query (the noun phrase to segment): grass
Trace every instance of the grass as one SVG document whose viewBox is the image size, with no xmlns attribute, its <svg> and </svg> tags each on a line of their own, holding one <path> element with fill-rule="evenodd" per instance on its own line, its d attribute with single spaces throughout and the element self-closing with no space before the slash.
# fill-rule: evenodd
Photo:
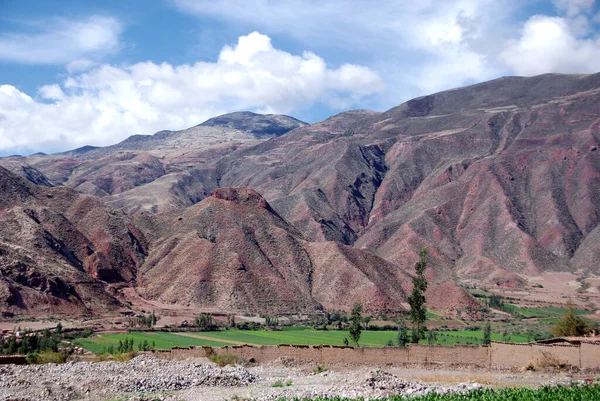
<svg viewBox="0 0 600 401">
<path fill-rule="evenodd" d="M 333 330 L 324 331 L 306 329 L 302 330 L 267 331 L 263 330 L 252 331 L 232 330 L 213 332 L 205 332 L 196 334 L 203 337 L 209 337 L 215 341 L 261 345 L 297 344 L 314 345 L 344 345 L 344 338 L 349 337 L 348 332 Z M 360 345 L 367 347 L 382 347 L 391 339 L 396 339 L 396 331 L 363 331 L 361 335 Z M 189 333 L 193 335 L 197 333 Z"/>
<path fill-rule="evenodd" d="M 435 344 L 443 345 L 464 344 L 470 343 L 473 344 L 480 344 L 483 339 L 483 331 L 474 331 L 462 330 L 460 331 L 441 331 L 437 333 L 437 339 Z M 510 342 L 521 343 L 527 342 L 528 340 L 526 336 L 518 334 L 509 334 Z M 503 341 L 503 335 L 496 333 L 491 333 L 491 341 Z M 428 341 L 421 341 L 422 344 L 426 344 Z"/>
<path fill-rule="evenodd" d="M 134 342 L 134 349 L 137 350 L 137 345 L 146 339 L 151 346 L 154 342 L 156 349 L 169 349 L 176 346 L 186 347 L 191 345 L 200 346 L 204 345 L 217 346 L 223 346 L 228 344 L 221 342 L 183 336 L 175 334 L 159 332 L 154 333 L 142 332 L 100 335 L 96 337 L 77 339 L 72 341 L 77 345 L 82 347 L 94 353 L 99 354 L 105 352 L 108 347 L 112 345 L 116 349 L 120 340 L 123 341 L 127 338 L 133 338 Z"/>
<path fill-rule="evenodd" d="M 507 304 L 510 308 L 510 309 L 526 318 L 560 318 L 564 316 L 567 312 L 568 308 L 550 306 L 546 307 L 520 307 L 516 305 L 511 304 Z M 591 313 L 586 310 L 579 309 L 575 309 L 575 313 L 578 315 L 583 315 Z"/>
<path fill-rule="evenodd" d="M 211 332 L 189 332 L 184 335 L 172 333 L 161 333 L 136 332 L 129 334 L 108 334 L 95 337 L 75 340 L 76 344 L 94 353 L 99 354 L 106 351 L 111 344 L 116 350 L 119 340 L 124 341 L 126 337 L 135 339 L 134 349 L 137 350 L 137 345 L 145 340 L 151 345 L 154 342 L 157 349 L 169 349 L 176 346 L 186 347 L 192 345 L 198 346 L 207 345 L 216 347 L 235 344 L 270 345 L 290 344 L 294 345 L 344 345 L 344 338 L 349 337 L 348 332 L 335 330 L 321 331 L 309 329 L 291 329 L 293 330 L 273 331 L 260 330 L 254 331 L 230 330 Z M 483 339 L 483 331 L 474 331 L 463 330 L 459 331 L 437 331 L 437 339 L 433 344 L 450 346 L 456 344 L 480 344 Z M 391 340 L 396 343 L 397 331 L 362 331 L 359 345 L 365 347 L 383 347 Z M 527 342 L 527 337 L 522 335 L 510 334 L 510 342 Z M 494 341 L 503 341 L 502 335 L 493 332 L 490 338 Z M 422 340 L 420 344 L 427 344 L 427 340 Z"/>
<path fill-rule="evenodd" d="M 438 319 L 442 319 L 442 316 L 433 312 L 429 311 L 426 311 L 426 315 L 427 319 L 432 320 Z"/>
<path fill-rule="evenodd" d="M 217 354 L 211 355 L 209 359 L 220 367 L 223 367 L 229 365 L 233 366 L 235 365 L 239 362 L 241 362 L 241 358 L 234 354 L 226 353 L 224 354 Z"/>
<path fill-rule="evenodd" d="M 320 331 L 305 329 L 306 330 L 262 331 L 244 331 L 234 330 L 198 333 L 204 337 L 209 337 L 217 341 L 230 341 L 258 345 L 296 344 L 317 345 L 344 345 L 343 339 L 349 336 L 346 331 Z M 440 345 L 467 344 L 480 344 L 483 339 L 483 331 L 440 331 L 437 335 L 437 339 L 434 343 Z M 396 343 L 397 331 L 362 331 L 359 345 L 367 347 L 383 347 L 391 339 Z M 511 334 L 509 339 L 513 342 L 527 342 L 527 336 Z M 491 337 L 492 341 L 502 341 L 502 334 L 492 333 Z M 428 342 L 422 339 L 421 343 L 425 344 Z"/>
</svg>

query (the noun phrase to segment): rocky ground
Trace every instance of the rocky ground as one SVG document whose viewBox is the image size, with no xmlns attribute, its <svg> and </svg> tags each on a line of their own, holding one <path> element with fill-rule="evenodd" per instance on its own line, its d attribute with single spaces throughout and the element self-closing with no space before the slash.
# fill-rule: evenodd
<svg viewBox="0 0 600 401">
<path fill-rule="evenodd" d="M 157 359 L 148 355 L 141 355 L 127 362 L 73 362 L 60 365 L 53 364 L 20 366 L 10 365 L 0 366 L 0 400 L 201 400 L 205 401 L 242 400 L 276 400 L 280 398 L 333 397 L 338 396 L 377 399 L 393 394 L 410 395 L 420 395 L 435 391 L 439 393 L 462 392 L 489 385 L 496 386 L 530 386 L 568 384 L 584 376 L 561 373 L 516 373 L 486 370 L 480 371 L 465 368 L 381 367 L 353 367 L 347 366 L 317 367 L 311 364 L 297 364 L 291 360 L 282 360 L 272 364 L 247 367 L 240 366 L 219 368 L 205 358 L 190 359 L 185 361 L 169 361 Z"/>
</svg>

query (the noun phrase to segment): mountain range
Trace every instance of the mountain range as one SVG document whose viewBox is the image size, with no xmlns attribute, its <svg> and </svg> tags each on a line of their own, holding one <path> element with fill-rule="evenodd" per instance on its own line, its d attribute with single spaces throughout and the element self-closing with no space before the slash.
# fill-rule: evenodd
<svg viewBox="0 0 600 401">
<path fill-rule="evenodd" d="M 584 75 L 548 74 L 534 77 L 508 77 L 413 99 L 383 113 L 363 110 L 348 111 L 310 125 L 287 116 L 243 112 L 227 114 L 183 131 L 162 131 L 150 136 L 135 135 L 116 145 L 102 148 L 86 147 L 58 154 L 0 158 L 0 243 L 0 308 L 7 313 L 89 313 L 128 307 L 127 288 L 150 302 L 211 310 L 279 313 L 347 309 L 360 297 L 368 310 L 404 310 L 419 249 L 428 249 L 429 307 L 445 311 L 478 305 L 458 284 L 475 283 L 503 287 L 524 287 L 529 277 L 552 271 L 591 275 L 600 274 L 600 74 Z"/>
</svg>

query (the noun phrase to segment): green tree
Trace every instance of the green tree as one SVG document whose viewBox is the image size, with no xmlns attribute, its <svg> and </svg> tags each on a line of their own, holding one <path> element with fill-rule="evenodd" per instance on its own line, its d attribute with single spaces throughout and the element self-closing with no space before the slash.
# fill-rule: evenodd
<svg viewBox="0 0 600 401">
<path fill-rule="evenodd" d="M 417 344 L 424 335 L 426 317 L 425 298 L 424 293 L 427 288 L 427 281 L 424 274 L 427 264 L 426 258 L 427 252 L 424 247 L 420 252 L 420 256 L 419 260 L 415 265 L 416 274 L 413 278 L 413 289 L 411 294 L 408 298 L 408 302 L 410 306 L 410 320 L 413 326 L 412 329 L 412 342 Z"/>
<path fill-rule="evenodd" d="M 575 313 L 575 304 L 570 300 L 567 305 L 568 309 L 564 316 L 555 324 L 551 331 L 553 335 L 557 337 L 566 336 L 582 336 L 586 334 L 590 331 L 590 328 L 584 319 L 583 319 Z"/>
<path fill-rule="evenodd" d="M 437 338 L 437 332 L 434 330 L 430 330 L 427 334 L 427 340 L 429 345 L 430 345 L 436 342 Z"/>
<path fill-rule="evenodd" d="M 212 318 L 212 314 L 208 313 L 201 313 L 195 320 L 194 322 L 196 326 L 197 326 L 199 331 L 210 331 L 214 329 L 214 327 Z"/>
<path fill-rule="evenodd" d="M 359 345 L 359 340 L 361 335 L 362 329 L 362 324 L 361 326 L 362 318 L 361 314 L 362 310 L 362 304 L 359 298 L 355 303 L 351 312 L 350 320 L 349 333 L 351 339 L 353 343 L 357 346 Z"/>
<path fill-rule="evenodd" d="M 483 337 L 483 344 L 489 345 L 491 342 L 491 326 L 489 320 L 486 324 L 485 328 L 484 326 Z"/>
<path fill-rule="evenodd" d="M 409 341 L 408 334 L 408 328 L 403 320 L 398 323 L 397 341 L 398 345 L 398 346 L 403 347 L 407 345 Z"/>
<path fill-rule="evenodd" d="M 235 328 L 236 327 L 235 316 L 234 314 L 228 314 L 228 327 L 233 328 Z"/>
<path fill-rule="evenodd" d="M 275 329 L 279 324 L 278 318 L 269 315 L 265 315 L 264 320 L 265 318 L 265 324 L 267 327 L 268 328 Z"/>
</svg>

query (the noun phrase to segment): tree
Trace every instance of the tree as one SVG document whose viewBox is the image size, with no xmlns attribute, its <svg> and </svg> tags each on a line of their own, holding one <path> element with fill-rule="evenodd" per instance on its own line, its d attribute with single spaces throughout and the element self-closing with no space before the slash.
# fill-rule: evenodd
<svg viewBox="0 0 600 401">
<path fill-rule="evenodd" d="M 590 331 L 590 328 L 584 319 L 583 319 L 575 313 L 575 307 L 574 302 L 570 301 L 567 303 L 568 309 L 564 316 L 555 324 L 551 331 L 553 335 L 557 337 L 566 336 L 582 336 L 586 334 Z"/>
<path fill-rule="evenodd" d="M 437 332 L 434 330 L 432 330 L 428 332 L 427 336 L 427 340 L 429 345 L 434 344 L 437 339 Z"/>
<path fill-rule="evenodd" d="M 269 315 L 265 315 L 264 320 L 265 318 L 265 324 L 267 327 L 268 328 L 275 329 L 279 324 L 278 318 L 277 317 L 273 317 Z"/>
<path fill-rule="evenodd" d="M 398 323 L 397 341 L 398 345 L 398 346 L 403 347 L 407 345 L 409 341 L 408 334 L 408 328 L 403 320 Z"/>
<path fill-rule="evenodd" d="M 228 314 L 228 327 L 233 328 L 235 328 L 236 327 L 235 316 L 234 314 Z"/>
<path fill-rule="evenodd" d="M 212 331 L 214 328 L 212 317 L 212 314 L 208 313 L 201 313 L 194 321 L 195 325 L 197 326 L 199 331 Z"/>
<path fill-rule="evenodd" d="M 362 304 L 359 298 L 355 303 L 351 312 L 350 320 L 349 333 L 351 339 L 353 343 L 357 346 L 359 345 L 359 341 L 361 334 L 362 330 L 362 326 L 361 324 L 362 318 L 361 314 L 362 310 Z"/>
<path fill-rule="evenodd" d="M 410 320 L 413 326 L 412 329 L 412 343 L 418 343 L 420 339 L 424 337 L 424 325 L 426 318 L 425 298 L 424 293 L 427 288 L 427 281 L 424 275 L 427 264 L 426 258 L 427 252 L 424 247 L 420 252 L 420 256 L 419 260 L 415 265 L 416 274 L 413 278 L 413 289 L 411 294 L 408 298 L 408 302 L 410 306 Z"/>
<path fill-rule="evenodd" d="M 483 344 L 489 345 L 491 342 L 491 326 L 489 320 L 484 328 L 483 335 Z"/>
</svg>

